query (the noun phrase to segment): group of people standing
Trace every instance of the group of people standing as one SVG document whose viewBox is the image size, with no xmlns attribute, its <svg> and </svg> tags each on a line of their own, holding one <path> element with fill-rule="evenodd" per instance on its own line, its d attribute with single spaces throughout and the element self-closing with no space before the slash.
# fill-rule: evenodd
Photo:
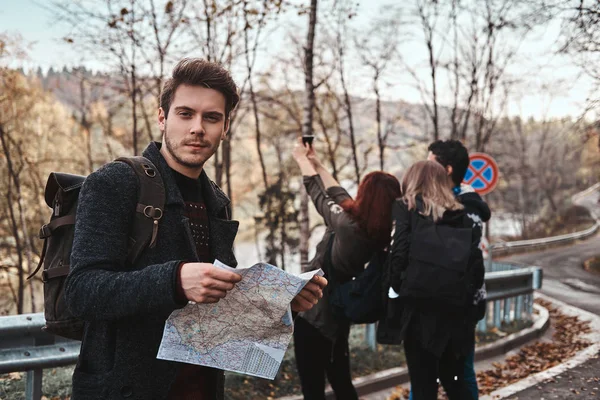
<svg viewBox="0 0 600 400">
<path fill-rule="evenodd" d="M 82 322 L 81 351 L 73 376 L 72 399 L 172 399 L 223 400 L 225 387 L 223 371 L 200 366 L 156 359 L 168 315 L 190 303 L 216 303 L 235 287 L 242 276 L 214 265 L 215 258 L 233 267 L 238 264 L 232 248 L 239 224 L 231 218 L 230 200 L 202 169 L 228 135 L 230 116 L 240 100 L 238 88 L 228 71 L 219 64 L 189 57 L 178 62 L 160 94 L 157 123 L 162 135 L 161 142 L 151 142 L 143 152 L 144 174 L 162 181 L 164 206 L 160 209 L 139 203 L 139 192 L 145 190 L 138 178 L 139 174 L 123 162 L 110 162 L 87 177 L 79 193 L 70 252 L 58 264 L 63 282 L 60 293 L 72 318 L 64 323 Z M 481 223 L 490 217 L 489 209 L 473 191 L 460 185 L 469 162 L 467 151 L 458 141 L 436 142 L 430 146 L 429 161 L 419 161 L 407 170 L 401 183 L 387 172 L 373 172 L 364 177 L 354 200 L 322 165 L 313 148 L 299 141 L 293 152 L 309 194 L 328 227 L 312 261 L 312 268 L 322 267 L 327 248 L 337 279 L 349 280 L 359 275 L 374 252 L 389 249 L 383 292 L 389 309 L 380 326 L 397 345 L 404 341 L 414 400 L 435 399 L 438 376 L 452 400 L 478 398 L 473 371 L 474 324 L 482 315 L 483 263 L 477 243 L 481 235 Z M 350 323 L 336 317 L 328 305 L 327 279 L 316 275 L 291 302 L 291 310 L 297 313 L 294 336 L 299 375 L 306 400 L 324 399 L 326 375 L 339 400 L 358 399 L 351 380 L 348 341 Z M 413 256 L 418 252 L 427 253 L 428 243 L 415 241 L 422 228 L 450 227 L 469 232 L 467 245 L 448 235 L 449 254 L 433 254 L 455 260 L 448 265 L 469 278 L 468 299 L 451 307 L 409 296 L 419 291 L 405 282 L 415 283 Z M 153 219 L 151 240 L 134 259 L 129 255 L 135 245 L 137 220 Z M 64 225 L 73 220 L 56 207 L 53 214 Z M 422 271 L 432 270 L 424 261 Z M 434 276 L 425 282 L 441 282 Z"/>
<path fill-rule="evenodd" d="M 298 140 L 292 154 L 301 171 L 306 189 L 327 228 L 311 262 L 311 268 L 335 268 L 335 280 L 350 280 L 362 273 L 374 253 L 383 249 L 387 251 L 382 291 L 386 304 L 386 312 L 378 327 L 378 337 L 385 337 L 386 343 L 399 345 L 403 343 L 411 381 L 411 400 L 436 400 L 440 381 L 450 400 L 478 399 L 478 390 L 474 368 L 475 325 L 486 313 L 483 257 L 479 246 L 482 235 L 482 224 L 492 216 L 489 207 L 471 187 L 462 183 L 469 164 L 469 154 L 464 145 L 456 140 L 431 142 L 426 160 L 416 162 L 406 170 L 400 183 L 393 175 L 380 171 L 370 173 L 360 182 L 355 200 L 347 193 L 321 163 L 313 147 Z M 339 400 L 359 399 L 351 378 L 348 340 L 351 322 L 334 314 L 328 302 L 328 291 L 324 290 L 324 298 L 314 307 L 296 317 L 294 336 L 296 361 L 304 398 L 308 400 L 325 399 L 325 377 Z M 459 276 L 458 283 L 452 286 L 453 276 Z M 325 256 L 331 257 L 329 263 L 325 263 Z"/>
</svg>

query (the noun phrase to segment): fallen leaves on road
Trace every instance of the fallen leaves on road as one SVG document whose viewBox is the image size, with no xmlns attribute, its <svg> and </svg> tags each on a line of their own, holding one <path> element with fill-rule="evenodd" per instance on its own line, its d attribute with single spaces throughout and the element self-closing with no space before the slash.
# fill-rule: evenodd
<svg viewBox="0 0 600 400">
<path fill-rule="evenodd" d="M 581 321 L 576 317 L 564 315 L 548 301 L 536 300 L 537 303 L 548 309 L 554 331 L 552 342 L 542 342 L 538 341 L 521 349 L 518 354 L 506 358 L 505 362 L 493 364 L 493 369 L 479 372 L 477 376 L 480 394 L 488 394 L 499 388 L 503 387 L 520 380 L 532 374 L 549 369 L 572 357 L 579 351 L 592 344 L 581 335 L 590 332 L 589 322 Z"/>
</svg>

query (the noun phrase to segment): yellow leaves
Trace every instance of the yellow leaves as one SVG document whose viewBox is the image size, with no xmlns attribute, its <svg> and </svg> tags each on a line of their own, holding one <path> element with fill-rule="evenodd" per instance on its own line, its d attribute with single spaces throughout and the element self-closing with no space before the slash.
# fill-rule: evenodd
<svg viewBox="0 0 600 400">
<path fill-rule="evenodd" d="M 8 379 L 11 380 L 21 380 L 23 375 L 23 373 L 19 372 L 12 372 L 8 374 Z"/>
<path fill-rule="evenodd" d="M 410 390 L 406 388 L 400 387 L 402 386 L 397 386 L 394 390 L 394 392 L 386 399 L 389 400 L 404 400 L 409 398 Z"/>
</svg>

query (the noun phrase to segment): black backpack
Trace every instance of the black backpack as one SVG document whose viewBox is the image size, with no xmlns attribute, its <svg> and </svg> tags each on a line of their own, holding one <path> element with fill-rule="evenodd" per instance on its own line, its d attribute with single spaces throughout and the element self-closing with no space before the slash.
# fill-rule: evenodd
<svg viewBox="0 0 600 400">
<path fill-rule="evenodd" d="M 327 288 L 329 296 L 329 305 L 337 318 L 357 324 L 372 323 L 377 322 L 384 314 L 384 300 L 381 294 L 382 290 L 382 279 L 384 267 L 387 259 L 388 252 L 383 250 L 375 251 L 363 272 L 349 281 L 342 282 L 336 273 L 331 260 L 332 249 L 335 233 L 331 233 L 324 258 L 324 271 L 329 282 Z"/>
<path fill-rule="evenodd" d="M 64 299 L 64 284 L 69 271 L 70 258 L 73 241 L 79 192 L 85 180 L 84 176 L 53 172 L 49 176 L 45 190 L 45 200 L 47 205 L 54 210 L 49 223 L 42 226 L 39 235 L 40 239 L 44 239 L 43 249 L 38 266 L 28 279 L 32 278 L 43 265 L 42 278 L 44 285 L 44 309 L 46 324 L 42 330 L 71 339 L 82 340 L 84 322 L 71 314 Z M 139 181 L 138 190 L 138 203 L 131 232 L 128 253 L 128 262 L 133 264 L 147 247 L 154 247 L 158 225 L 163 213 L 165 198 L 164 184 L 158 171 L 151 161 L 143 157 L 123 157 L 116 160 L 127 163 L 135 171 Z"/>
<path fill-rule="evenodd" d="M 407 298 L 425 301 L 442 306 L 461 307 L 466 307 L 474 292 L 470 266 L 473 228 L 469 227 L 457 227 L 442 223 L 436 223 L 430 218 L 421 215 L 416 212 L 411 212 L 411 229 L 408 266 L 402 275 L 402 281 L 399 294 L 400 298 Z"/>
</svg>

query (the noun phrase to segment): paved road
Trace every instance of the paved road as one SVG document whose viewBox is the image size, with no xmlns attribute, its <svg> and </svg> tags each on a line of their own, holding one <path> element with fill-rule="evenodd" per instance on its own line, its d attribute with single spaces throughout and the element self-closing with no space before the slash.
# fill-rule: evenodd
<svg viewBox="0 0 600 400">
<path fill-rule="evenodd" d="M 581 365 L 555 377 L 549 381 L 541 384 L 533 386 L 508 398 L 508 400 L 556 400 L 585 400 L 600 399 L 600 358 L 596 357 Z"/>
<path fill-rule="evenodd" d="M 574 244 L 543 251 L 505 257 L 504 259 L 527 264 L 541 266 L 544 273 L 542 292 L 550 296 L 598 315 L 600 315 L 600 275 L 591 274 L 583 269 L 583 262 L 592 257 L 600 255 L 600 233 L 594 237 Z M 594 214 L 600 217 L 600 205 L 598 201 L 600 197 L 600 191 L 596 190 L 576 200 L 577 204 L 584 206 Z"/>
<path fill-rule="evenodd" d="M 600 316 L 600 275 L 592 274 L 584 270 L 582 266 L 583 262 L 591 257 L 600 255 L 600 234 L 592 238 L 566 247 L 562 247 L 544 251 L 506 257 L 507 260 L 541 266 L 544 272 L 542 292 L 552 297 Z M 520 392 L 509 398 L 513 400 L 542 400 L 559 399 L 563 400 L 578 399 L 582 400 L 600 399 L 600 357 L 597 356 L 553 379 Z M 600 216 L 600 206 L 598 202 L 600 193 L 597 191 L 577 200 L 578 204 L 585 206 L 597 216 Z"/>
<path fill-rule="evenodd" d="M 536 265 L 543 268 L 543 286 L 541 291 L 549 296 L 596 314 L 600 316 L 600 274 L 591 274 L 583 269 L 583 262 L 591 257 L 600 255 L 600 234 L 572 245 L 539 252 L 510 256 L 503 259 L 531 265 Z"/>
</svg>

